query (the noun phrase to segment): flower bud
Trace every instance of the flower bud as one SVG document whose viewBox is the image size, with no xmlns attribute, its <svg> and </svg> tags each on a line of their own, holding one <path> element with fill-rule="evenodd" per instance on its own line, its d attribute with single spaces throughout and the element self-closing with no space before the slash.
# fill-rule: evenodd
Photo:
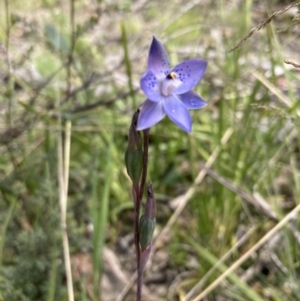
<svg viewBox="0 0 300 301">
<path fill-rule="evenodd" d="M 127 150 L 126 148 L 125 155 L 125 161 L 127 172 L 132 181 L 134 185 L 137 185 L 141 176 L 142 171 L 143 167 L 143 154 L 142 141 L 141 134 L 136 129 L 137 122 L 139 111 L 137 111 L 133 116 L 132 121 L 129 132 L 128 143 Z"/>
<path fill-rule="evenodd" d="M 154 197 L 152 188 L 152 184 L 150 183 L 148 187 L 148 195 L 145 208 L 145 213 L 141 216 L 140 221 L 139 230 L 139 234 L 141 250 L 143 251 L 148 247 L 151 242 L 156 223 L 156 205 Z"/>
</svg>

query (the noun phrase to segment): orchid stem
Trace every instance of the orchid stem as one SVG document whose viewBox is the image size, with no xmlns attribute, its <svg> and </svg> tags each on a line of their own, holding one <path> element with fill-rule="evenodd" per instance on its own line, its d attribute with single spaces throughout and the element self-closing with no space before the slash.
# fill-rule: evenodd
<svg viewBox="0 0 300 301">
<path fill-rule="evenodd" d="M 142 290 L 143 280 L 143 271 L 140 267 L 137 272 L 138 273 L 137 284 L 137 301 L 141 301 Z"/>
<path fill-rule="evenodd" d="M 140 269 L 140 260 L 141 254 L 139 236 L 139 221 L 140 211 L 146 180 L 147 176 L 148 164 L 148 159 L 149 137 L 149 128 L 143 131 L 144 136 L 143 143 L 143 166 L 140 186 L 133 187 L 133 195 L 135 207 L 134 231 L 135 235 L 135 243 L 137 263 L 137 270 L 138 274 L 137 285 L 137 293 L 136 300 L 141 301 L 142 286 L 143 270 Z"/>
<path fill-rule="evenodd" d="M 141 203 L 144 191 L 146 181 L 148 166 L 148 157 L 149 139 L 149 130 L 151 129 L 147 129 L 143 131 L 144 136 L 143 143 L 143 150 L 144 148 L 143 157 L 143 170 L 142 174 L 140 187 L 139 191 L 139 195 L 138 197 L 139 203 Z"/>
<path fill-rule="evenodd" d="M 135 245 L 137 264 L 137 269 L 139 269 L 140 256 L 139 237 L 139 210 L 140 212 L 139 206 L 140 208 L 139 199 L 139 187 L 137 186 L 138 187 L 133 187 L 133 192 L 132 190 L 134 205 L 134 231 Z"/>
</svg>

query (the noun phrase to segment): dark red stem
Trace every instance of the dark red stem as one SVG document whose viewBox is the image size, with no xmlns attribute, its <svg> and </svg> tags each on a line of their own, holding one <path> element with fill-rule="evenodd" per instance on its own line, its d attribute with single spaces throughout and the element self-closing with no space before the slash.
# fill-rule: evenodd
<svg viewBox="0 0 300 301">
<path fill-rule="evenodd" d="M 144 149 L 143 158 L 143 170 L 141 180 L 139 195 L 139 203 L 141 203 L 144 191 L 146 181 L 148 166 L 148 157 L 149 139 L 149 130 L 151 129 L 147 129 L 143 131 L 144 136 L 143 143 L 143 151 Z"/>
<path fill-rule="evenodd" d="M 142 173 L 140 186 L 133 188 L 134 190 L 135 212 L 134 228 L 135 238 L 135 243 L 137 263 L 137 270 L 138 274 L 137 285 L 137 296 L 136 300 L 141 301 L 143 272 L 140 268 L 140 258 L 141 254 L 139 238 L 139 221 L 140 211 L 146 180 L 147 176 L 148 164 L 148 159 L 149 137 L 149 128 L 143 131 L 144 136 L 143 143 L 143 169 Z"/>
<path fill-rule="evenodd" d="M 141 301 L 142 290 L 143 280 L 143 271 L 140 267 L 137 271 L 138 275 L 137 284 L 137 301 Z"/>
<path fill-rule="evenodd" d="M 140 208 L 138 197 L 139 199 L 139 187 L 137 184 L 137 187 L 134 187 L 133 185 L 132 192 L 134 203 L 134 232 L 135 246 L 137 262 L 137 269 L 139 269 L 140 256 L 139 237 L 139 214 Z"/>
</svg>

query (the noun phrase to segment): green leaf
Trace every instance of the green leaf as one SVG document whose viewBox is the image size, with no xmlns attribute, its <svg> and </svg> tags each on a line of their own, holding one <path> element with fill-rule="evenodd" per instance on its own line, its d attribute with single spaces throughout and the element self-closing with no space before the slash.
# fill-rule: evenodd
<svg viewBox="0 0 300 301">
<path fill-rule="evenodd" d="M 54 25 L 50 24 L 46 24 L 44 30 L 45 35 L 49 43 L 54 49 L 63 52 L 61 53 L 67 54 L 69 51 L 69 46 L 63 35 L 58 31 Z"/>
</svg>

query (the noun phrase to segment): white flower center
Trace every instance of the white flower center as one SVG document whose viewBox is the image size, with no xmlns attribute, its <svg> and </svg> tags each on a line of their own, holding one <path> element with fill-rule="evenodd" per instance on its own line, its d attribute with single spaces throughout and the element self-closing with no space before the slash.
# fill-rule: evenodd
<svg viewBox="0 0 300 301">
<path fill-rule="evenodd" d="M 162 81 L 161 86 L 161 92 L 164 96 L 168 96 L 172 94 L 181 84 L 181 82 L 178 78 L 177 74 L 174 72 L 172 72 Z"/>
</svg>

